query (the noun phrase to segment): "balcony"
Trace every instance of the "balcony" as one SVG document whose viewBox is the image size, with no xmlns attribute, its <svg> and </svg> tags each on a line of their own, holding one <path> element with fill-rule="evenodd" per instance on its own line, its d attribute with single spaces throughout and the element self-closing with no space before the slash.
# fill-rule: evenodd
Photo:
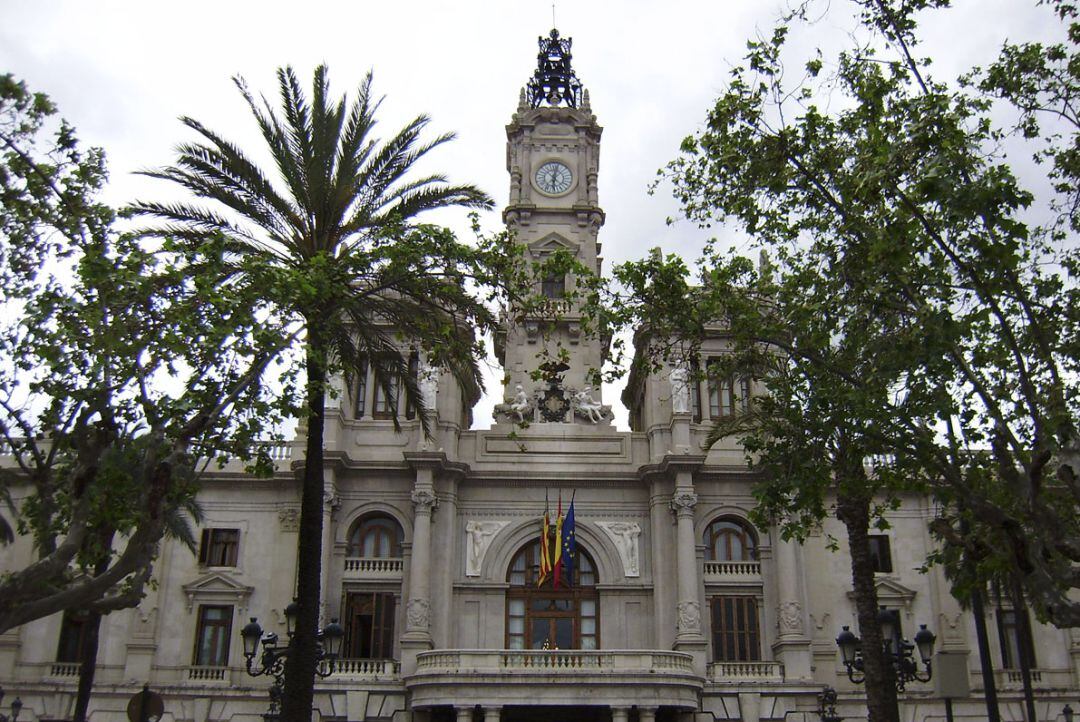
<svg viewBox="0 0 1080 722">
<path fill-rule="evenodd" d="M 1033 687 L 1040 689 L 1063 688 L 1071 688 L 1074 684 L 1072 672 L 1068 669 L 1031 669 L 1031 680 Z M 995 671 L 997 687 L 1004 690 L 1022 690 L 1023 682 L 1022 672 L 1018 669 L 1000 669 Z"/>
<path fill-rule="evenodd" d="M 331 678 L 352 681 L 397 681 L 400 677 L 400 664 L 392 659 L 340 659 L 335 662 L 335 671 Z"/>
<path fill-rule="evenodd" d="M 704 583 L 761 583 L 761 564 L 757 561 L 704 561 Z"/>
<path fill-rule="evenodd" d="M 225 685 L 231 682 L 230 668 L 225 666 L 205 666 L 193 665 L 186 668 L 186 672 L 185 677 L 187 681 L 202 684 L 218 684 Z"/>
<path fill-rule="evenodd" d="M 616 705 L 670 706 L 685 709 L 696 709 L 703 682 L 694 672 L 691 655 L 677 652 L 653 650 L 440 650 L 418 654 L 416 672 L 404 680 L 415 708 L 462 704 L 501 705 L 529 704 L 540 705 Z"/>
<path fill-rule="evenodd" d="M 80 663 L 57 662 L 51 664 L 49 670 L 49 676 L 55 678 L 78 678 L 80 671 Z"/>
<path fill-rule="evenodd" d="M 343 581 L 401 581 L 403 574 L 403 558 L 369 558 L 347 557 L 344 561 Z"/>
<path fill-rule="evenodd" d="M 784 681 L 784 669 L 782 663 L 770 661 L 759 661 L 755 662 L 718 662 L 708 665 L 708 681 L 717 684 L 744 684 L 779 683 Z"/>
</svg>

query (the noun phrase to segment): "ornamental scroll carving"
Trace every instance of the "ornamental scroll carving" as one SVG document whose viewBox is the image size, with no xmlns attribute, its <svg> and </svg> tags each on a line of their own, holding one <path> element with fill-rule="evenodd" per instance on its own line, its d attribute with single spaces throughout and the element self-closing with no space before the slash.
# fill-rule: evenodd
<svg viewBox="0 0 1080 722">
<path fill-rule="evenodd" d="M 407 628 L 410 630 L 427 630 L 430 625 L 430 604 L 427 599 L 419 598 L 413 598 L 408 601 L 406 610 L 407 618 Z"/>
<path fill-rule="evenodd" d="M 678 631 L 682 633 L 700 633 L 701 629 L 700 610 L 700 604 L 695 601 L 688 600 L 677 603 L 677 621 Z"/>
<path fill-rule="evenodd" d="M 410 497 L 418 512 L 425 512 L 432 513 L 437 508 L 438 502 L 437 498 L 433 491 L 425 488 L 413 490 Z"/>
<path fill-rule="evenodd" d="M 679 515 L 692 515 L 695 507 L 698 501 L 698 497 L 693 491 L 687 490 L 679 490 L 674 493 L 671 503 L 671 507 L 674 512 Z"/>
<path fill-rule="evenodd" d="M 801 633 L 804 631 L 803 622 L 802 608 L 800 603 L 794 600 L 781 603 L 777 606 L 777 625 L 781 634 Z"/>
<path fill-rule="evenodd" d="M 284 532 L 296 532 L 299 528 L 299 510 L 295 508 L 279 509 L 278 516 L 280 530 Z"/>
</svg>

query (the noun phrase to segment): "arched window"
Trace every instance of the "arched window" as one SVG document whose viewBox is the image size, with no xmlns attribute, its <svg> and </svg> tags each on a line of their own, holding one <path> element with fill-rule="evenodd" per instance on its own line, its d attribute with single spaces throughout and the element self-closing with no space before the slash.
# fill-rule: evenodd
<svg viewBox="0 0 1080 722">
<path fill-rule="evenodd" d="M 705 559 L 709 561 L 753 561 L 757 559 L 757 541 L 755 533 L 750 525 L 743 521 L 738 519 L 728 517 L 718 519 L 711 523 L 704 533 Z"/>
<path fill-rule="evenodd" d="M 578 544 L 573 579 L 563 580 L 557 589 L 553 585 L 553 579 L 549 578 L 538 587 L 540 556 L 540 544 L 538 539 L 522 548 L 512 560 L 507 576 L 510 587 L 507 597 L 506 644 L 508 649 L 598 649 L 600 644 L 596 569 L 592 560 Z"/>
<path fill-rule="evenodd" d="M 354 524 L 348 538 L 346 555 L 350 557 L 373 558 L 394 558 L 401 557 L 401 547 L 403 535 L 400 525 L 392 518 L 380 514 L 362 518 Z"/>
</svg>

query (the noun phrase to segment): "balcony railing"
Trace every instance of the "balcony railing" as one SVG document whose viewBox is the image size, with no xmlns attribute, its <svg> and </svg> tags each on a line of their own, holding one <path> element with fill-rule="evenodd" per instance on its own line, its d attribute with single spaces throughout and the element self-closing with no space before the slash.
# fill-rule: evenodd
<svg viewBox="0 0 1080 722">
<path fill-rule="evenodd" d="M 49 673 L 51 677 L 78 677 L 80 670 L 80 663 L 70 663 L 56 662 L 51 665 Z"/>
<path fill-rule="evenodd" d="M 403 558 L 369 558 L 347 557 L 344 562 L 344 577 L 348 580 L 371 580 L 375 579 L 400 580 L 403 574 Z"/>
<path fill-rule="evenodd" d="M 420 653 L 417 660 L 417 673 L 439 672 L 510 671 L 549 673 L 618 674 L 638 672 L 642 673 L 693 674 L 692 656 L 677 652 L 625 650 L 615 651 L 585 650 L 451 650 Z"/>
<path fill-rule="evenodd" d="M 341 659 L 335 662 L 334 677 L 347 677 L 361 679 L 397 679 L 400 674 L 400 664 L 392 659 Z"/>
<path fill-rule="evenodd" d="M 782 663 L 770 661 L 758 661 L 756 662 L 716 662 L 709 665 L 708 672 L 709 680 L 715 683 L 783 682 L 784 676 L 784 669 Z"/>
<path fill-rule="evenodd" d="M 1031 680 L 1033 685 L 1042 688 L 1066 688 L 1074 686 L 1072 670 L 1067 669 L 1043 669 L 1031 669 Z M 996 670 L 996 681 L 1001 688 L 1014 690 L 1022 688 L 1023 681 L 1022 672 L 1018 669 Z"/>
<path fill-rule="evenodd" d="M 754 580 L 760 581 L 761 573 L 761 566 L 759 561 L 704 561 L 704 575 L 706 581 L 721 581 Z"/>
<path fill-rule="evenodd" d="M 229 668 L 222 666 L 202 666 L 195 665 L 187 667 L 186 677 L 189 681 L 206 682 L 219 682 L 224 683 L 229 681 Z"/>
</svg>

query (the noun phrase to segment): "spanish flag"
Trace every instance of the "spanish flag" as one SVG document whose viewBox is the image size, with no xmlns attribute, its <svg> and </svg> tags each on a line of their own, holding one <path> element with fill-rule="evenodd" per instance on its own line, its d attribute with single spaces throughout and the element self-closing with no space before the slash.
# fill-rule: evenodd
<svg viewBox="0 0 1080 722">
<path fill-rule="evenodd" d="M 549 512 L 546 508 L 542 518 L 542 532 L 540 542 L 540 566 L 537 587 L 541 587 L 550 575 L 552 571 L 552 567 L 549 536 L 550 536 L 550 525 Z"/>
<path fill-rule="evenodd" d="M 563 519 L 561 505 L 561 490 L 560 490 L 557 516 L 554 537 L 555 541 L 554 550 L 554 557 L 552 562 L 553 576 L 553 589 L 558 587 L 561 581 L 562 567 L 562 555 L 563 551 L 562 538 Z"/>
</svg>

